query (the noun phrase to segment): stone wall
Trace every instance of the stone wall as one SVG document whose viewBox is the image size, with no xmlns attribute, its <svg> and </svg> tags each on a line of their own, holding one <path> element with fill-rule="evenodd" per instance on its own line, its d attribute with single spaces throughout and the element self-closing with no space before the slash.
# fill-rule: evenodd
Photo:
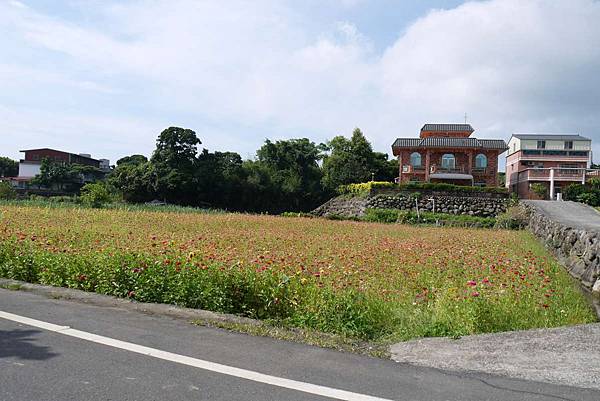
<svg viewBox="0 0 600 401">
<path fill-rule="evenodd" d="M 369 197 L 358 197 L 340 196 L 327 202 L 312 212 L 315 216 L 328 217 L 335 215 L 350 218 L 358 218 L 363 216 L 366 208 L 398 209 L 403 210 L 416 210 L 415 199 L 406 194 L 385 195 L 380 194 Z M 506 211 L 508 200 L 506 199 L 431 195 L 433 196 L 421 196 L 418 200 L 419 210 L 424 211 L 433 211 L 435 202 L 435 212 L 444 213 L 485 217 L 494 217 Z"/>
<path fill-rule="evenodd" d="M 368 199 L 367 197 L 352 197 L 345 195 L 341 195 L 328 201 L 311 212 L 314 215 L 320 217 L 325 217 L 338 216 L 346 218 L 356 218 L 361 217 L 364 215 Z"/>
<path fill-rule="evenodd" d="M 505 199 L 483 198 L 450 196 L 433 196 L 429 197 L 420 197 L 417 202 L 420 210 L 433 212 L 435 207 L 435 212 L 462 215 L 468 215 L 484 217 L 494 217 L 506 211 L 508 201 Z M 368 199 L 366 208 L 374 208 L 412 210 L 416 209 L 415 200 L 409 196 L 401 195 L 377 195 Z"/>
<path fill-rule="evenodd" d="M 539 212 L 534 206 L 524 205 L 529 213 L 529 228 L 536 236 L 542 240 L 547 247 L 559 260 L 566 268 L 572 276 L 579 280 L 586 289 L 591 290 L 600 296 L 600 233 L 587 231 L 566 226 L 550 219 L 545 215 Z"/>
</svg>

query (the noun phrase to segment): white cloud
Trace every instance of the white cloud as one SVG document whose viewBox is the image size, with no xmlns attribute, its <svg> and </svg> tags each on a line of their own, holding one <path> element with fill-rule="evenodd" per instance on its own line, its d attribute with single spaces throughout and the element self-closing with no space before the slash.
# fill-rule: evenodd
<svg viewBox="0 0 600 401">
<path fill-rule="evenodd" d="M 18 41 L 20 55 L 33 56 L 42 51 L 61 61 L 33 66 L 24 61 L 0 60 L 0 70 L 32 77 L 29 85 L 67 86 L 88 107 L 76 121 L 96 133 L 106 128 L 110 99 L 119 106 L 115 124 L 123 129 L 106 130 L 106 136 L 119 135 L 123 154 L 137 152 L 139 133 L 155 125 L 143 122 L 146 114 L 150 120 L 185 124 L 195 129 L 212 149 L 230 147 L 246 156 L 249 147 L 257 148 L 265 137 L 308 136 L 320 141 L 360 126 L 383 152 L 396 136 L 414 136 L 424 122 L 460 122 L 466 111 L 479 136 L 507 138 L 514 131 L 576 131 L 600 141 L 597 107 L 600 102 L 600 24 L 600 3 L 589 0 L 500 0 L 468 3 L 451 10 L 433 10 L 408 27 L 398 26 L 398 39 L 380 55 L 374 51 L 373 42 L 350 21 L 331 21 L 330 30 L 311 32 L 310 16 L 300 13 L 291 2 L 260 1 L 200 2 L 182 0 L 176 2 L 158 1 L 98 6 L 93 15 L 102 23 L 69 22 L 35 12 L 32 8 L 0 6 L 0 28 L 9 29 Z M 46 126 L 49 133 L 55 125 L 70 133 L 71 113 L 51 112 L 52 120 L 35 111 L 36 127 Z M 18 85 L 0 77 L 0 85 L 14 90 Z M 10 128 L 25 134 L 31 125 L 14 126 Z M 16 107 L 0 96 L 5 111 Z M 340 0 L 348 6 L 359 7 L 361 2 Z M 21 104 L 19 118 L 30 118 Z M 87 92 L 98 93 L 99 101 L 85 96 Z M 5 130 L 8 123 L 0 121 L 0 129 Z"/>
</svg>

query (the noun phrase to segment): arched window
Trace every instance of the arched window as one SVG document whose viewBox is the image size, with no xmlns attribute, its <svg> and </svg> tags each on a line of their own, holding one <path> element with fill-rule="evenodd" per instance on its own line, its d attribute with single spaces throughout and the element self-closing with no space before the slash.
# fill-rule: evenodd
<svg viewBox="0 0 600 401">
<path fill-rule="evenodd" d="M 410 164 L 414 167 L 420 167 L 421 165 L 421 157 L 420 153 L 416 152 L 415 152 L 411 154 L 410 159 Z"/>
<path fill-rule="evenodd" d="M 444 154 L 442 157 L 442 168 L 449 169 L 454 169 L 455 167 L 455 158 L 453 154 Z"/>
<path fill-rule="evenodd" d="M 478 168 L 486 168 L 487 166 L 487 157 L 483 154 L 478 154 L 475 159 L 475 167 Z"/>
</svg>

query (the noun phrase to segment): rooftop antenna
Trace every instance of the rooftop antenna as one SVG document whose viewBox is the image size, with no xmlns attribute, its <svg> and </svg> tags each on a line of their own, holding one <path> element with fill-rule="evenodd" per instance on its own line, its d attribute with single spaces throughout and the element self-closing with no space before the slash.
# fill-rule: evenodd
<svg viewBox="0 0 600 401">
<path fill-rule="evenodd" d="M 466 125 L 467 123 L 467 113 L 465 112 L 464 117 L 464 121 Z"/>
</svg>

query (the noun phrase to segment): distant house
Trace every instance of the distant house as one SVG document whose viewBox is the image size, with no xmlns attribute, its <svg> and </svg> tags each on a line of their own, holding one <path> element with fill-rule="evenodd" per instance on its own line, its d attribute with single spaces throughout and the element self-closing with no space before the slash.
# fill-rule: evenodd
<svg viewBox="0 0 600 401">
<path fill-rule="evenodd" d="M 470 135 L 475 131 L 470 124 L 426 124 L 421 128 L 419 138 L 398 138 L 392 145 L 393 154 L 399 158 L 399 176 L 397 180 L 402 183 L 413 182 L 441 182 L 459 185 L 492 186 L 498 186 L 498 156 L 509 148 L 504 140 L 488 139 L 478 139 Z"/>
<path fill-rule="evenodd" d="M 59 163 L 70 164 L 75 164 L 94 167 L 106 172 L 110 171 L 109 160 L 103 159 L 99 160 L 92 158 L 90 154 L 78 154 L 47 148 L 21 150 L 20 152 L 24 153 L 24 158 L 19 161 L 19 170 L 18 176 L 3 179 L 9 182 L 18 189 L 31 189 L 30 181 L 41 172 L 40 171 L 42 160 L 46 158 Z M 86 181 L 85 176 L 81 180 Z"/>
<path fill-rule="evenodd" d="M 591 163 L 591 140 L 577 134 L 513 134 L 508 144 L 509 148 L 506 160 L 506 186 L 520 198 L 531 199 L 539 198 L 532 189 L 532 184 L 539 183 L 545 186 L 547 190 L 547 197 L 554 200 L 564 187 L 573 183 L 585 183 Z"/>
</svg>

